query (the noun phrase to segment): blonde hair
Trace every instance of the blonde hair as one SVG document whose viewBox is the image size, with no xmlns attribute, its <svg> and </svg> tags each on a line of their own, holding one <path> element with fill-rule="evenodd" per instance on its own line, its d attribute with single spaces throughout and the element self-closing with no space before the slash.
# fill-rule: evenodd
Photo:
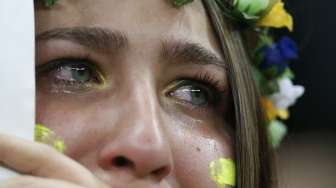
<svg viewBox="0 0 336 188">
<path fill-rule="evenodd" d="M 237 188 L 266 188 L 275 187 L 274 174 L 271 154 L 271 150 L 267 142 L 265 126 L 262 110 L 259 99 L 259 94 L 256 88 L 253 78 L 250 64 L 250 60 L 242 40 L 241 31 L 240 27 L 224 17 L 220 9 L 214 0 L 202 0 L 212 23 L 214 29 L 222 48 L 224 60 L 227 64 L 228 68 L 228 76 L 232 93 L 235 118 L 234 122 L 235 126 L 235 149 L 237 165 Z"/>
</svg>

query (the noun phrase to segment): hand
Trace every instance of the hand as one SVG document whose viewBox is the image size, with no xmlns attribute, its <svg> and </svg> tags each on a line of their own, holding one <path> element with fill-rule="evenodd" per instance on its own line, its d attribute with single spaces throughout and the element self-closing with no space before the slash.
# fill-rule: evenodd
<svg viewBox="0 0 336 188">
<path fill-rule="evenodd" d="M 91 172 L 75 161 L 60 153 L 54 149 L 44 144 L 38 143 L 0 134 L 0 165 L 5 166 L 18 172 L 23 174 L 0 183 L 0 188 L 19 188 L 23 187 L 28 188 L 84 188 L 105 188 L 109 187 L 97 179 Z"/>
</svg>

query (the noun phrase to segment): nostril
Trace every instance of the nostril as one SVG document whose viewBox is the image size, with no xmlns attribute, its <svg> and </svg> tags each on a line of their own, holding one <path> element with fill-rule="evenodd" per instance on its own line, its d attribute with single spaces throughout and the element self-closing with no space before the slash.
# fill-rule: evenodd
<svg viewBox="0 0 336 188">
<path fill-rule="evenodd" d="M 112 161 L 113 166 L 121 168 L 119 167 L 132 167 L 134 166 L 133 162 L 126 158 L 122 156 L 119 156 L 115 157 Z"/>
</svg>

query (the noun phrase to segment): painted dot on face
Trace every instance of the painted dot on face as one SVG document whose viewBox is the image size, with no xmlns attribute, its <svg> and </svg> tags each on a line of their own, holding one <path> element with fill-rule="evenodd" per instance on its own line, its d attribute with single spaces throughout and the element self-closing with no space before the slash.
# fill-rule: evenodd
<svg viewBox="0 0 336 188">
<path fill-rule="evenodd" d="M 43 143 L 49 145 L 53 147 L 58 151 L 64 154 L 66 147 L 63 140 L 54 133 L 53 131 L 41 124 L 37 124 L 35 127 L 35 133 L 34 138 L 35 136 L 35 141 Z"/>
<path fill-rule="evenodd" d="M 231 159 L 220 158 L 211 162 L 209 166 L 210 170 L 210 176 L 211 180 L 215 182 L 218 188 L 223 188 L 227 185 L 231 186 L 235 186 L 236 184 L 236 169 L 235 162 Z"/>
</svg>

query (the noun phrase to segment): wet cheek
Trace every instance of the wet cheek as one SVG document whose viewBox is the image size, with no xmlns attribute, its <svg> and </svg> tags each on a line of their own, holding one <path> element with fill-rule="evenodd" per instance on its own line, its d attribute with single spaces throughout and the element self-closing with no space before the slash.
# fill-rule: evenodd
<svg viewBox="0 0 336 188">
<path fill-rule="evenodd" d="M 86 108 L 82 106 L 80 107 L 75 104 L 63 101 L 48 100 L 48 98 L 41 98 L 37 97 L 37 122 L 43 124 L 53 130 L 57 135 L 63 139 L 66 145 L 66 154 L 73 158 L 79 157 L 91 147 L 94 148 L 97 144 L 98 140 L 96 135 L 97 130 L 95 130 L 97 121 L 92 118 L 90 118 L 93 113 L 97 113 L 97 109 Z"/>
<path fill-rule="evenodd" d="M 216 188 L 216 184 L 211 180 L 210 175 L 210 171 L 209 166 L 211 162 L 217 159 L 222 158 L 229 158 L 233 159 L 233 151 L 231 143 L 226 142 L 225 139 L 216 136 L 212 138 L 201 137 L 197 137 L 197 139 L 186 134 L 182 140 L 183 144 L 180 143 L 175 150 L 174 156 L 175 160 L 175 170 L 176 176 L 182 187 L 212 187 Z"/>
</svg>

